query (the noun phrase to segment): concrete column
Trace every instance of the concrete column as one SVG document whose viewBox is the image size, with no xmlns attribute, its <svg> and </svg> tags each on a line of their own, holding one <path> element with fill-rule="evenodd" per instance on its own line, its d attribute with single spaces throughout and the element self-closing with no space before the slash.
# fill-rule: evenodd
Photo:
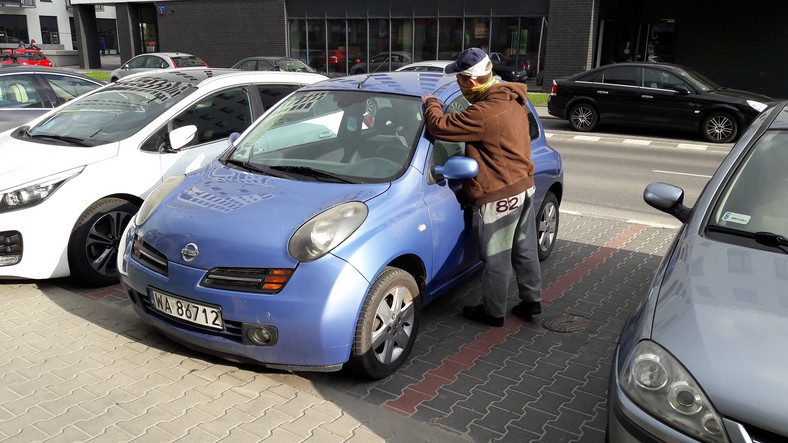
<svg viewBox="0 0 788 443">
<path fill-rule="evenodd" d="M 78 50 L 79 66 L 84 69 L 88 69 L 101 68 L 100 53 L 99 49 L 95 5 L 73 5 L 74 20 Z"/>
<path fill-rule="evenodd" d="M 118 34 L 118 43 L 121 63 L 124 63 L 133 57 L 142 53 L 142 45 L 139 30 L 140 19 L 138 5 L 127 3 L 121 4 L 115 4 L 116 12 L 116 22 Z"/>
</svg>

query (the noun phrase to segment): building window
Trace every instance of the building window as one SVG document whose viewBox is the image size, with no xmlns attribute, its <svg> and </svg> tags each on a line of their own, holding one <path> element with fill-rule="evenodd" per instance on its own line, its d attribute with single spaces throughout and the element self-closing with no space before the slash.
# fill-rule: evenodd
<svg viewBox="0 0 788 443">
<path fill-rule="evenodd" d="M 53 16 L 39 16 L 41 31 L 41 42 L 44 44 L 60 44 L 59 39 L 59 34 L 58 30 L 57 17 Z"/>
<path fill-rule="evenodd" d="M 29 42 L 27 25 L 26 16 L 22 15 L 0 15 L 0 43 L 16 43 L 20 41 Z"/>
</svg>

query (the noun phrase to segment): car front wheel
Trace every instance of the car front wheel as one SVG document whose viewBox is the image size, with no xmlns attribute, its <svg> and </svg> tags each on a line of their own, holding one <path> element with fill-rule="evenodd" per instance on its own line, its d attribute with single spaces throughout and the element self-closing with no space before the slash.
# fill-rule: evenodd
<svg viewBox="0 0 788 443">
<path fill-rule="evenodd" d="M 76 223 L 72 231 L 68 247 L 68 261 L 72 276 L 91 286 L 107 286 L 118 282 L 119 273 L 117 268 L 116 261 L 120 240 L 125 228 L 138 209 L 136 205 L 125 200 L 116 198 L 107 198 L 98 201 L 85 210 Z"/>
<path fill-rule="evenodd" d="M 556 195 L 552 192 L 548 191 L 543 200 L 536 218 L 537 230 L 538 257 L 541 262 L 550 256 L 556 241 L 559 224 L 559 203 Z"/>
<path fill-rule="evenodd" d="M 575 130 L 585 132 L 592 131 L 597 126 L 598 120 L 598 113 L 590 104 L 582 103 L 573 107 L 570 112 L 569 117 L 570 124 Z"/>
<path fill-rule="evenodd" d="M 730 114 L 722 112 L 717 112 L 709 115 L 704 121 L 702 127 L 702 132 L 706 141 L 717 143 L 723 143 L 732 142 L 738 134 L 738 126 L 737 122 Z"/>
<path fill-rule="evenodd" d="M 360 376 L 373 379 L 381 379 L 393 373 L 406 359 L 414 344 L 419 324 L 421 307 L 418 286 L 410 273 L 398 268 L 386 267 L 374 282 L 366 298 L 359 316 L 348 365 L 348 369 Z"/>
</svg>

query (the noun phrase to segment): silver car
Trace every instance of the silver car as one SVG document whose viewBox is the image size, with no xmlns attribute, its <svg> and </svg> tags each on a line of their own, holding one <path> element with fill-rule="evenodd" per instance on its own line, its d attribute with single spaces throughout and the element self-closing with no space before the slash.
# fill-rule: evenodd
<svg viewBox="0 0 788 443">
<path fill-rule="evenodd" d="M 788 337 L 788 171 L 788 111 L 783 101 L 762 112 L 752 123 L 712 177 L 693 208 L 683 206 L 683 189 L 663 183 L 653 183 L 644 190 L 646 203 L 678 218 L 684 223 L 658 269 L 648 295 L 624 327 L 614 356 L 608 393 L 608 437 L 610 442 L 679 441 L 728 442 L 772 442 L 788 440 L 788 354 L 785 343 Z"/>
<path fill-rule="evenodd" d="M 136 56 L 125 63 L 119 68 L 111 71 L 108 77 L 108 82 L 114 82 L 126 76 L 136 73 L 153 70 L 192 67 L 197 67 L 201 68 L 208 67 L 207 64 L 198 57 L 191 54 L 175 52 L 163 52 L 159 53 L 148 53 Z"/>
</svg>

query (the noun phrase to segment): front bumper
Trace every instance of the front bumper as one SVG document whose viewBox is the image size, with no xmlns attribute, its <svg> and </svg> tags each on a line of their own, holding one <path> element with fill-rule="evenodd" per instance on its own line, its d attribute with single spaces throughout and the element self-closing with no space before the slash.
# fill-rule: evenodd
<svg viewBox="0 0 788 443">
<path fill-rule="evenodd" d="M 206 271 L 169 262 L 169 277 L 164 276 L 148 269 L 126 255 L 127 274 L 120 277 L 124 287 L 134 303 L 134 309 L 146 323 L 172 339 L 191 348 L 234 361 L 259 363 L 272 368 L 298 370 L 337 370 L 348 360 L 359 312 L 370 284 L 355 268 L 343 260 L 329 254 L 313 262 L 299 264 L 285 288 L 279 294 L 259 294 L 207 288 L 199 286 Z M 150 306 L 150 288 L 199 302 L 222 307 L 222 319 L 227 326 L 220 334 L 197 326 L 186 325 L 161 314 Z M 278 342 L 271 346 L 244 345 L 240 336 L 230 330 L 238 330 L 242 324 L 274 326 L 278 331 Z"/>
</svg>

